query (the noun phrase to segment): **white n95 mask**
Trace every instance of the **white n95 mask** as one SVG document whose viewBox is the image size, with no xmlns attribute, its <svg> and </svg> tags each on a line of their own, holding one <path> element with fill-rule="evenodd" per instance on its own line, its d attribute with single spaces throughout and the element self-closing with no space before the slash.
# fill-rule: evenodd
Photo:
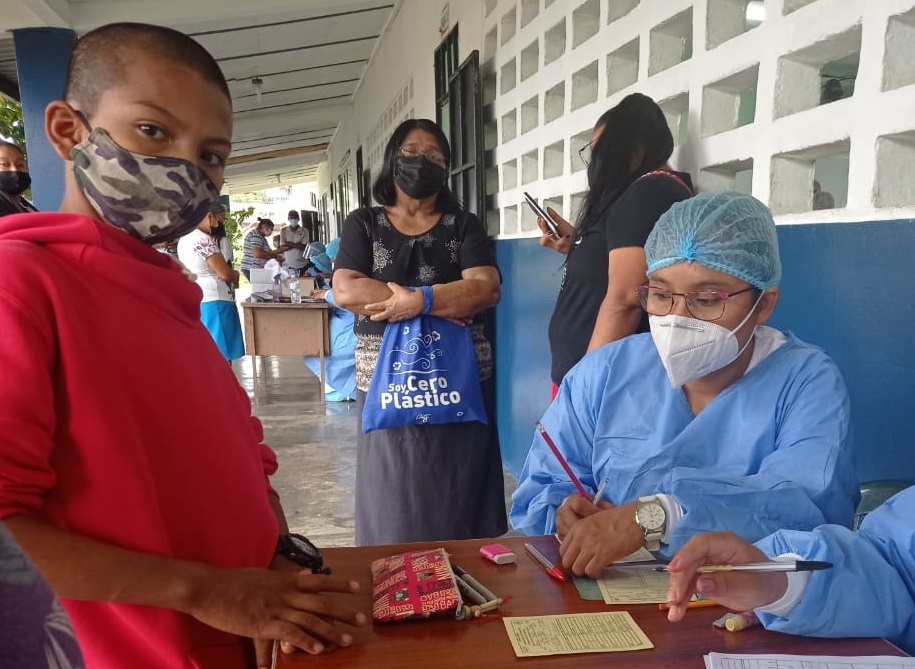
<svg viewBox="0 0 915 669">
<path fill-rule="evenodd" d="M 756 326 L 744 346 L 740 347 L 735 333 L 743 326 L 754 312 L 762 297 L 762 292 L 745 318 L 732 330 L 712 322 L 671 314 L 664 316 L 649 315 L 651 335 L 673 388 L 678 388 L 689 382 L 721 369 L 736 359 L 754 338 Z"/>
</svg>

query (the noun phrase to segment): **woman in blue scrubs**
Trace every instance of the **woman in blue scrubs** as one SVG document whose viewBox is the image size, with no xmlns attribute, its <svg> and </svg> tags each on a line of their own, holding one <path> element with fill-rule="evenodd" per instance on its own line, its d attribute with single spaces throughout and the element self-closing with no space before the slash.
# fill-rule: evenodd
<svg viewBox="0 0 915 669">
<path fill-rule="evenodd" d="M 824 525 L 811 532 L 780 531 L 752 545 L 730 533 L 702 534 L 689 541 L 671 563 L 669 620 L 678 621 L 686 614 L 686 604 L 695 591 L 732 609 L 744 611 L 754 610 L 765 628 L 793 634 L 821 637 L 885 637 L 912 655 L 915 651 L 915 486 L 900 492 L 866 517 L 858 533 L 841 526 Z M 696 574 L 695 569 L 702 564 L 730 564 L 767 561 L 770 557 L 786 557 L 831 562 L 834 568 L 817 572 L 767 573 Z"/>
<path fill-rule="evenodd" d="M 838 368 L 823 351 L 792 336 L 764 325 L 778 302 L 781 270 L 775 226 L 768 208 L 751 196 L 735 193 L 702 194 L 676 204 L 661 217 L 647 241 L 648 283 L 637 289 L 652 331 L 605 345 L 585 356 L 571 371 L 541 421 L 580 480 L 592 495 L 603 478 L 609 482 L 598 503 L 579 494 L 538 433 L 535 437 L 513 499 L 511 519 L 515 528 L 528 534 L 558 533 L 564 567 L 596 578 L 606 566 L 643 546 L 669 557 L 695 533 L 728 529 L 751 541 L 783 528 L 808 530 L 824 523 L 851 524 L 858 497 L 851 447 L 848 396 Z"/>
</svg>

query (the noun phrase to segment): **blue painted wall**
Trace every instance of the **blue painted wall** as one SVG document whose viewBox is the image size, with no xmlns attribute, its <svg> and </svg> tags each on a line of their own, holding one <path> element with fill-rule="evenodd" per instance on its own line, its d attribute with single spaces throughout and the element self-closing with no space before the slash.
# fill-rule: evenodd
<svg viewBox="0 0 915 669">
<path fill-rule="evenodd" d="M 51 146 L 45 134 L 44 109 L 50 101 L 62 98 L 65 84 L 67 64 L 77 35 L 73 30 L 58 28 L 26 28 L 12 31 L 17 64 L 29 166 L 32 177 L 32 199 L 37 208 L 43 211 L 58 211 L 64 192 L 64 163 Z"/>
<path fill-rule="evenodd" d="M 782 295 L 770 324 L 824 348 L 841 368 L 851 395 L 859 479 L 900 478 L 915 480 L 915 314 L 915 221 L 901 221 L 781 226 L 778 230 L 783 268 Z M 499 422 L 504 461 L 511 472 L 519 473 L 533 436 L 533 425 L 549 403 L 549 354 L 547 326 L 561 279 L 561 262 L 555 253 L 541 248 L 535 239 L 497 241 L 497 258 L 504 277 L 502 301 L 497 310 L 497 366 Z"/>
</svg>

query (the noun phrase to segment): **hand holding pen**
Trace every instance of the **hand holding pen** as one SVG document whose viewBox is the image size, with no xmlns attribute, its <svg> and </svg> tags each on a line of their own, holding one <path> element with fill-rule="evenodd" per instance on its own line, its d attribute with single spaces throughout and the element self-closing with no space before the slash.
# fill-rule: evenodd
<svg viewBox="0 0 915 669">
<path fill-rule="evenodd" d="M 717 601 L 728 608 L 739 611 L 750 611 L 778 600 L 787 590 L 787 577 L 785 571 L 772 571 L 773 567 L 768 567 L 766 571 L 749 571 L 746 566 L 758 563 L 772 564 L 767 556 L 754 546 L 730 532 L 721 532 L 696 535 L 676 554 L 667 567 L 669 575 L 668 604 L 668 619 L 673 622 L 683 619 L 687 609 L 687 603 L 694 593 Z M 732 565 L 731 570 L 723 571 L 724 565 Z M 708 565 L 713 565 L 717 568 L 711 571 Z M 741 565 L 744 569 L 737 569 L 736 565 Z M 790 568 L 782 564 L 781 569 Z M 798 565 L 790 565 L 794 570 Z"/>
</svg>

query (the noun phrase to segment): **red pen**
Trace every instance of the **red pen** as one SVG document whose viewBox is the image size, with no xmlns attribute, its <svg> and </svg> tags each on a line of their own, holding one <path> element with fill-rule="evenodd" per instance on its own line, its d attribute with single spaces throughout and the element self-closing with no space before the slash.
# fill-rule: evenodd
<svg viewBox="0 0 915 669">
<path fill-rule="evenodd" d="M 592 496 L 587 491 L 576 476 L 567 462 L 541 423 L 538 420 L 536 427 L 564 470 L 583 498 L 590 500 Z"/>
<path fill-rule="evenodd" d="M 558 566 L 553 564 L 530 543 L 525 543 L 524 546 L 527 552 L 538 562 L 544 567 L 547 574 L 560 581 L 568 581 L 568 575 Z"/>
</svg>

